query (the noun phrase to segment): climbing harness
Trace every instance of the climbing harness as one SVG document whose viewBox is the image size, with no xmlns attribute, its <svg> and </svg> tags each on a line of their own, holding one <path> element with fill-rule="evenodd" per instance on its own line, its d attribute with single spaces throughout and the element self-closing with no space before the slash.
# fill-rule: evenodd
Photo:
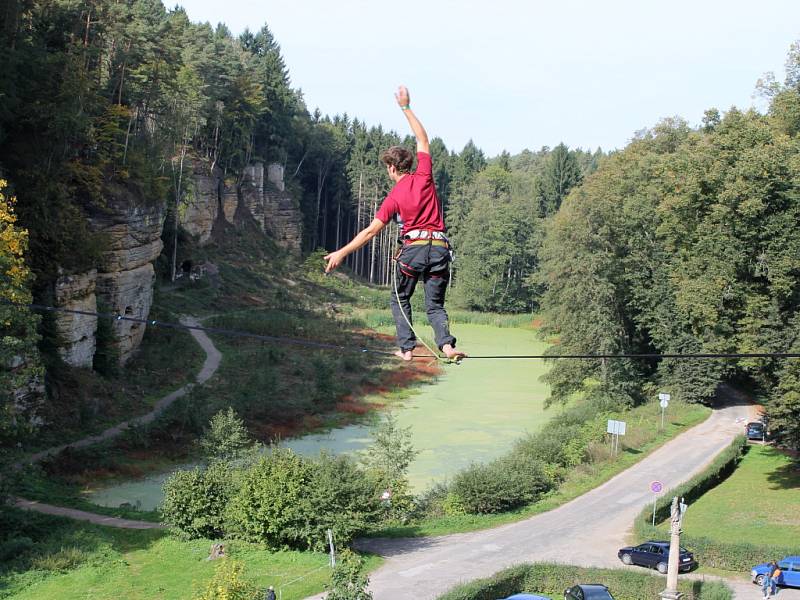
<svg viewBox="0 0 800 600">
<path fill-rule="evenodd" d="M 399 260 L 404 246 L 411 245 L 426 245 L 450 248 L 449 242 L 443 232 L 424 230 L 411 230 L 398 239 L 399 248 L 393 259 L 397 264 L 397 268 L 393 270 L 393 288 L 400 312 L 416 339 L 420 341 L 431 354 L 433 359 L 452 364 L 460 364 L 463 357 L 452 359 L 442 356 L 433 350 L 415 330 L 402 305 L 399 294 L 397 276 L 397 269 L 410 277 L 418 277 L 411 267 Z"/>
</svg>

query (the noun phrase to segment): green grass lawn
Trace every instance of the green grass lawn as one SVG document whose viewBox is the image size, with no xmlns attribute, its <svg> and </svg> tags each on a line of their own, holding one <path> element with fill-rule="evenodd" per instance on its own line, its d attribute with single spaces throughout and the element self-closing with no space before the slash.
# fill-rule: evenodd
<svg viewBox="0 0 800 600">
<path fill-rule="evenodd" d="M 724 482 L 703 496 L 691 505 L 684 518 L 683 530 L 692 537 L 703 537 L 722 542 L 738 543 L 744 541 L 752 543 L 789 546 L 796 545 L 800 535 L 800 471 L 789 457 L 770 446 L 752 445 L 733 474 Z"/>
<path fill-rule="evenodd" d="M 23 568 L 0 571 L 0 598 L 39 600 L 66 600 L 90 598 L 94 600 L 189 600 L 209 581 L 218 562 L 207 560 L 212 540 L 182 541 L 164 531 L 127 531 L 50 519 L 51 530 L 37 545 Z M 285 551 L 272 552 L 253 544 L 232 541 L 226 545 L 228 556 L 245 563 L 244 575 L 262 588 L 272 584 L 284 600 L 300 599 L 321 591 L 329 578 L 328 555 L 320 553 Z M 375 557 L 366 557 L 366 568 L 374 569 L 381 560 Z"/>
</svg>

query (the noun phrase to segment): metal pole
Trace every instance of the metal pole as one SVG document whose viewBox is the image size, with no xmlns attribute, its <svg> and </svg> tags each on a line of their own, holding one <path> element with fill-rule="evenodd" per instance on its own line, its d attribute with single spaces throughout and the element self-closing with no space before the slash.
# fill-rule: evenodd
<svg viewBox="0 0 800 600">
<path fill-rule="evenodd" d="M 655 526 L 656 508 L 657 500 L 657 496 L 658 495 L 654 494 L 653 506 L 653 510 L 652 525 Z"/>
<path fill-rule="evenodd" d="M 327 533 L 330 551 L 330 563 L 332 568 L 335 568 L 336 564 L 335 550 L 333 541 L 332 530 L 328 528 Z"/>
<path fill-rule="evenodd" d="M 661 424 L 661 428 L 663 431 L 664 427 L 665 413 L 665 409 L 666 408 L 662 407 Z"/>
</svg>

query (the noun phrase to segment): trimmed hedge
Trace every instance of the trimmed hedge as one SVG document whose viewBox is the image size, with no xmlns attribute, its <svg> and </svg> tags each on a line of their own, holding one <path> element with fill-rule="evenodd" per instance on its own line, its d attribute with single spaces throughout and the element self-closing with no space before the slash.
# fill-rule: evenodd
<svg viewBox="0 0 800 600">
<path fill-rule="evenodd" d="M 607 585 L 616 600 L 640 600 L 644 598 L 656 598 L 665 586 L 665 578 L 646 572 L 639 572 L 631 570 L 587 568 L 547 563 L 517 565 L 499 572 L 488 578 L 476 580 L 456 587 L 439 597 L 438 600 L 494 600 L 522 592 L 538 593 L 555 598 L 563 597 L 564 590 L 578 583 L 599 583 Z M 678 584 L 686 600 L 732 600 L 732 592 L 724 583 L 681 579 Z"/>
<path fill-rule="evenodd" d="M 747 543 L 720 542 L 707 538 L 681 535 L 681 545 L 687 547 L 694 553 L 701 565 L 733 571 L 749 570 L 753 565 L 762 563 L 773 558 L 777 559 L 792 553 L 797 549 L 770 545 L 758 545 Z M 683 497 L 689 504 L 727 479 L 735 470 L 744 454 L 749 449 L 745 436 L 737 436 L 730 446 L 714 459 L 706 469 L 685 483 L 665 493 L 656 503 L 656 522 L 670 518 L 671 504 L 673 496 Z M 652 525 L 652 508 L 647 507 L 641 511 L 634 523 L 634 534 L 641 540 L 662 538 L 669 533 Z"/>
</svg>

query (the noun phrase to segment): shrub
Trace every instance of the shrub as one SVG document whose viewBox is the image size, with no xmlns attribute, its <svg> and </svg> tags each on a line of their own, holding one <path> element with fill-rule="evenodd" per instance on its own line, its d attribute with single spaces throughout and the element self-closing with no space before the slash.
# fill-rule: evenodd
<svg viewBox="0 0 800 600">
<path fill-rule="evenodd" d="M 485 465 L 474 464 L 457 474 L 451 487 L 452 496 L 447 497 L 449 506 L 455 510 L 451 514 L 457 514 L 459 508 L 470 514 L 486 514 L 500 512 L 519 507 L 534 501 L 555 486 L 557 478 L 552 468 L 539 457 L 539 448 L 547 448 L 546 455 L 553 457 L 549 436 L 541 436 L 546 443 L 542 446 L 537 446 L 535 437 L 530 436 L 523 442 L 517 444 L 511 453 Z"/>
<path fill-rule="evenodd" d="M 63 573 L 75 568 L 86 562 L 89 556 L 88 553 L 78 548 L 66 547 L 68 548 L 61 548 L 57 551 L 38 556 L 31 558 L 30 567 L 37 570 L 59 572 Z"/>
<path fill-rule="evenodd" d="M 307 460 L 284 448 L 272 448 L 268 454 L 261 458 L 242 474 L 240 485 L 236 494 L 231 500 L 226 511 L 226 528 L 234 536 L 251 542 L 262 542 L 273 548 L 289 547 L 294 548 L 311 548 L 315 542 L 309 520 L 311 505 L 308 493 L 313 474 L 312 467 Z"/>
<path fill-rule="evenodd" d="M 507 468 L 508 463 L 502 459 L 485 464 L 473 464 L 455 475 L 451 489 L 466 512 L 472 514 L 491 514 L 513 509 L 532 501 L 535 495 L 528 485 L 528 479 L 523 473 Z"/>
<path fill-rule="evenodd" d="M 310 537 L 312 549 L 324 551 L 327 528 L 331 529 L 338 546 L 346 545 L 357 535 L 364 532 L 379 521 L 381 510 L 378 488 L 376 482 L 367 477 L 356 465 L 351 458 L 344 456 L 335 457 L 324 453 L 312 463 L 311 480 L 307 494 L 309 505 Z"/>
<path fill-rule="evenodd" d="M 199 445 L 207 459 L 211 461 L 230 461 L 242 458 L 252 444 L 250 437 L 244 423 L 232 408 L 228 407 L 227 409 L 219 412 L 212 417 L 208 429 L 199 441 Z"/>
<path fill-rule="evenodd" d="M 337 559 L 336 565 L 332 573 L 330 583 L 326 587 L 328 593 L 325 600 L 372 600 L 372 594 L 366 590 L 370 580 L 363 572 L 363 559 L 348 549 L 344 549 Z"/>
<path fill-rule="evenodd" d="M 34 543 L 32 539 L 25 536 L 13 537 L 4 540 L 0 547 L 0 563 L 5 563 L 10 562 L 30 553 L 34 547 Z"/>
<path fill-rule="evenodd" d="M 499 460 L 500 464 L 500 468 L 504 468 L 507 472 L 514 473 L 521 477 L 524 481 L 526 487 L 531 494 L 534 500 L 543 494 L 555 487 L 555 481 L 550 473 L 548 473 L 547 465 L 540 460 L 526 455 L 513 453 Z"/>
<path fill-rule="evenodd" d="M 525 583 L 531 569 L 531 565 L 517 565 L 502 571 L 488 578 L 475 580 L 465 584 L 460 585 L 441 596 L 437 600 L 493 600 L 506 597 L 527 589 Z"/>
<path fill-rule="evenodd" d="M 411 512 L 413 498 L 409 491 L 409 485 L 407 476 L 409 465 L 418 452 L 414 448 L 411 442 L 411 435 L 410 428 L 400 427 L 394 415 L 388 414 L 372 432 L 373 443 L 368 447 L 364 461 L 367 469 L 377 481 L 380 488 L 391 492 L 391 500 L 388 506 L 390 516 L 396 518 L 404 518 Z"/>
<path fill-rule="evenodd" d="M 665 580 L 647 574 L 626 570 L 619 570 L 577 567 L 565 565 L 540 563 L 538 564 L 518 565 L 499 572 L 488 578 L 473 581 L 459 586 L 440 596 L 438 600 L 493 600 L 524 591 L 546 595 L 556 598 L 561 596 L 566 588 L 581 582 L 601 583 L 608 586 L 617 600 L 640 600 L 644 598 L 656 598 L 663 589 Z M 733 596 L 731 590 L 725 585 L 719 582 L 679 580 L 679 588 L 687 600 L 732 600 Z"/>
<path fill-rule="evenodd" d="M 217 463 L 204 470 L 198 468 L 174 473 L 163 485 L 164 497 L 161 508 L 164 523 L 176 529 L 188 537 L 202 537 L 211 538 L 220 537 L 224 531 L 224 509 L 233 495 L 236 485 L 236 473 L 225 463 Z"/>
<path fill-rule="evenodd" d="M 243 577 L 244 568 L 242 563 L 226 558 L 216 566 L 214 575 L 207 585 L 204 591 L 194 596 L 194 600 L 259 600 L 260 596 L 260 591 L 254 584 Z"/>
<path fill-rule="evenodd" d="M 463 515 L 467 512 L 461 500 L 454 492 L 450 491 L 450 486 L 445 483 L 441 482 L 434 485 L 421 494 L 415 496 L 412 512 L 415 518 L 424 517 L 435 517 Z"/>
</svg>

